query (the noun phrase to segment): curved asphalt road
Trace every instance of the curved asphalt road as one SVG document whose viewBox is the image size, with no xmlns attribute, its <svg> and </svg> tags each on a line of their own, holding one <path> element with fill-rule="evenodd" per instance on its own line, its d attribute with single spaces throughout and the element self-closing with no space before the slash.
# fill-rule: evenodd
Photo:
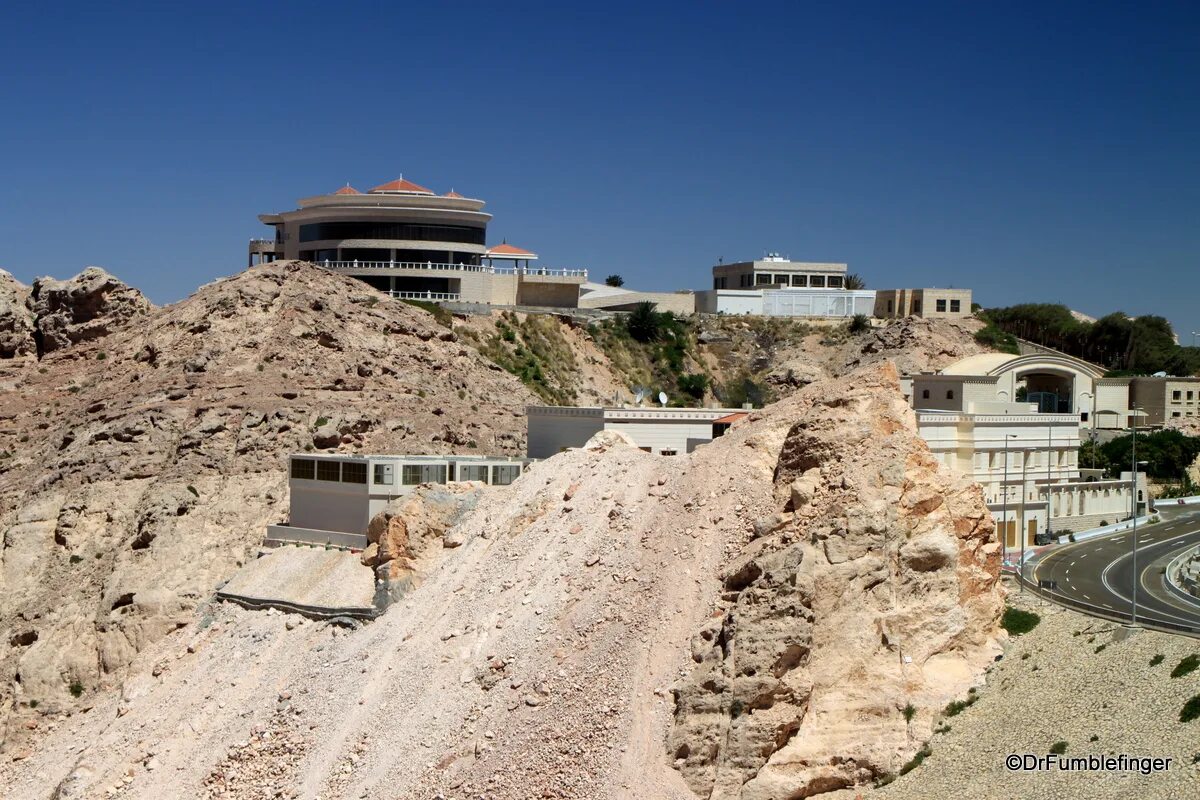
<svg viewBox="0 0 1200 800">
<path fill-rule="evenodd" d="M 1047 580 L 1055 581 L 1056 588 L 1043 593 L 1077 604 L 1091 607 L 1097 615 L 1124 620 L 1130 619 L 1134 575 L 1131 530 L 1052 548 L 1029 560 L 1025 570 L 1026 578 L 1034 585 Z M 1139 622 L 1172 626 L 1189 626 L 1200 634 L 1200 601 L 1174 591 L 1166 584 L 1164 572 L 1167 563 L 1182 552 L 1200 546 L 1200 509 L 1173 509 L 1163 502 L 1158 509 L 1163 522 L 1138 528 L 1137 578 L 1137 614 Z"/>
</svg>

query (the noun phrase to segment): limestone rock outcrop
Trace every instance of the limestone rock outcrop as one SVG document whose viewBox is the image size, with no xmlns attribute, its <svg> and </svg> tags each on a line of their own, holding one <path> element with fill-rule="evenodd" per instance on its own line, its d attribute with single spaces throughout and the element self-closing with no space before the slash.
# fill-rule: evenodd
<svg viewBox="0 0 1200 800">
<path fill-rule="evenodd" d="M 889 386 L 896 372 L 887 366 L 807 389 L 796 398 L 812 403 L 788 433 L 774 473 L 779 510 L 726 569 L 720 608 L 692 640 L 692 674 L 675 688 L 676 714 L 669 747 L 677 767 L 700 796 L 760 800 L 801 797 L 861 784 L 895 772 L 916 750 L 912 727 L 927 726 L 934 711 L 969 688 L 995 653 L 994 638 L 1002 606 L 992 522 L 976 485 L 940 470 L 916 432 L 912 413 Z M 916 720 L 910 723 L 903 712 L 911 704 Z"/>
<path fill-rule="evenodd" d="M 0 385 L 0 635 L 29 643 L 0 651 L 0 736 L 27 735 L 21 719 L 90 703 L 95 691 L 119 681 L 138 652 L 195 617 L 195 609 L 254 552 L 267 524 L 287 520 L 286 455 L 296 452 L 484 452 L 515 455 L 524 451 L 523 406 L 534 398 L 517 379 L 455 341 L 428 313 L 389 298 L 350 278 L 296 262 L 276 262 L 209 284 L 178 304 L 154 309 L 139 294 L 100 270 L 88 269 L 71 281 L 38 280 L 29 294 L 25 318 L 20 284 L 0 276 L 1 314 L 0 339 L 28 357 Z M 42 339 L 44 351 L 31 350 L 32 330 Z M 425 395 L 438 397 L 436 415 Z"/>
<path fill-rule="evenodd" d="M 89 267 L 70 279 L 37 278 L 33 283 L 27 302 L 35 322 L 39 353 L 46 353 L 104 337 L 123 326 L 132 319 L 149 313 L 153 307 L 141 292 L 127 285 L 99 267 Z"/>
<path fill-rule="evenodd" d="M 0 360 L 7 360 L 34 355 L 36 351 L 34 334 L 33 316 L 25 305 L 30 290 L 6 271 L 0 269 Z"/>
</svg>

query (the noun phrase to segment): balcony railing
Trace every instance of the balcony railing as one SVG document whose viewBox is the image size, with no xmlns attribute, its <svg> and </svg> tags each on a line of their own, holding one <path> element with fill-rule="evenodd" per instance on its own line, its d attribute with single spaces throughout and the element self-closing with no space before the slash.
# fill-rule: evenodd
<svg viewBox="0 0 1200 800">
<path fill-rule="evenodd" d="M 538 267 L 503 267 L 480 265 L 427 262 L 377 261 L 335 261 L 325 260 L 316 263 L 331 270 L 348 271 L 398 269 L 468 272 L 511 275 L 515 274 L 526 275 L 587 278 L 588 271 L 584 269 L 550 269 Z"/>
<path fill-rule="evenodd" d="M 431 301 L 460 301 L 460 293 L 453 293 L 409 291 L 391 291 L 387 293 L 394 299 L 409 299 Z"/>
</svg>

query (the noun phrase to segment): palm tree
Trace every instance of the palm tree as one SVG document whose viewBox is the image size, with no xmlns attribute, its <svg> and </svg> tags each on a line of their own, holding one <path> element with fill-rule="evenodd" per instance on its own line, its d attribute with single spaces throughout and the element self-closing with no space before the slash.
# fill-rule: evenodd
<svg viewBox="0 0 1200 800">
<path fill-rule="evenodd" d="M 857 274 L 851 273 L 846 275 L 844 282 L 844 288 L 848 290 L 861 290 L 867 288 L 865 280 Z"/>
<path fill-rule="evenodd" d="M 605 285 L 612 287 L 622 287 L 624 283 L 623 277 L 618 274 L 608 275 L 605 281 Z"/>
</svg>

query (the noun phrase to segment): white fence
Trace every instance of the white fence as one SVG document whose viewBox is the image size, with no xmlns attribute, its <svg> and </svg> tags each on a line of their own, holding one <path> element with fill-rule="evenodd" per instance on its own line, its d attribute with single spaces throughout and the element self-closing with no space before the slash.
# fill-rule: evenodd
<svg viewBox="0 0 1200 800">
<path fill-rule="evenodd" d="M 524 275 L 587 278 L 588 273 L 587 269 L 554 269 L 535 267 L 501 267 L 481 265 L 428 262 L 364 261 L 335 261 L 325 260 L 317 263 L 323 267 L 337 271 L 382 270 L 404 269 L 409 270 L 468 272 L 511 275 L 515 274 Z"/>
</svg>

